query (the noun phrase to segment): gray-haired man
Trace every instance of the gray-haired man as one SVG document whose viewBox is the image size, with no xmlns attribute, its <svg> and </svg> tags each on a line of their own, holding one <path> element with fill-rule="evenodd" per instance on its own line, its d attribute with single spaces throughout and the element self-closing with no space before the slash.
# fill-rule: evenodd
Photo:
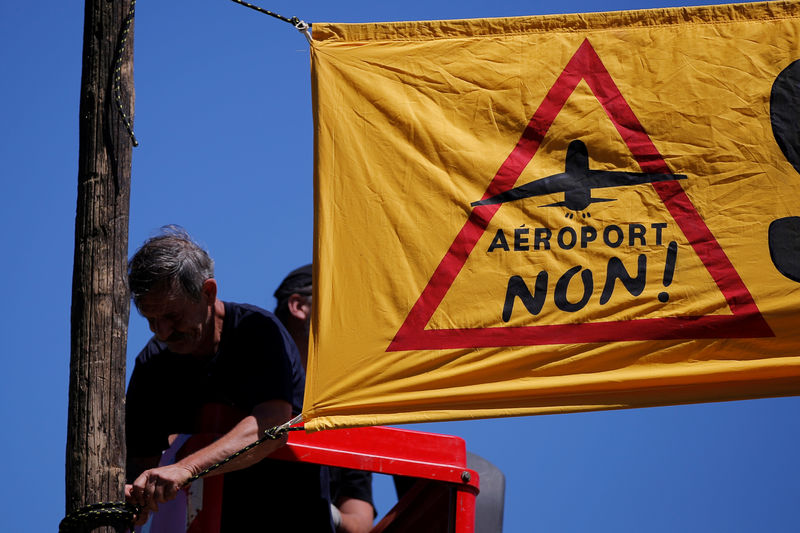
<svg viewBox="0 0 800 533">
<path fill-rule="evenodd" d="M 282 424 L 300 411 L 304 385 L 304 374 L 297 350 L 285 329 L 271 313 L 255 306 L 220 301 L 211 258 L 181 227 L 169 226 L 143 244 L 129 261 L 129 282 L 133 301 L 154 335 L 138 356 L 128 389 L 126 418 L 128 457 L 127 499 L 144 509 L 140 522 L 161 503 L 171 500 L 188 479 L 258 439 L 266 429 Z M 257 531 L 268 527 L 277 530 L 299 527 L 309 531 L 333 531 L 327 485 L 327 469 L 314 465 L 289 463 L 264 458 L 285 441 L 268 441 L 212 473 L 225 473 L 222 518 L 222 531 Z M 222 434 L 217 440 L 170 465 L 157 467 L 161 452 L 168 447 L 171 436 L 211 430 Z M 212 412 L 219 423 L 213 424 L 207 414 Z"/>
</svg>

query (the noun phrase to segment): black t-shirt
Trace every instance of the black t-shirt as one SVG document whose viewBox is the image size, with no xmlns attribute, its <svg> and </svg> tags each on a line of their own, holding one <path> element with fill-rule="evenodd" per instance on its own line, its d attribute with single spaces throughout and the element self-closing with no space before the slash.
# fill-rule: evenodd
<svg viewBox="0 0 800 533">
<path fill-rule="evenodd" d="M 150 457 L 158 455 L 168 447 L 168 438 L 170 434 L 197 433 L 207 426 L 201 418 L 205 405 L 225 405 L 245 416 L 259 403 L 277 399 L 290 402 L 296 415 L 301 411 L 305 378 L 297 349 L 288 333 L 272 313 L 251 305 L 226 302 L 223 328 L 217 353 L 209 358 L 174 353 L 153 337 L 138 355 L 126 395 L 126 422 L 127 452 L 129 457 Z M 309 526 L 308 531 L 330 531 L 330 520 L 327 467 L 265 459 L 252 467 L 224 475 L 223 530 L 228 531 L 257 531 L 277 515 L 289 525 L 294 511 Z"/>
<path fill-rule="evenodd" d="M 373 501 L 372 484 L 372 472 L 366 471 L 335 467 L 329 467 L 330 473 L 331 501 L 338 506 L 344 498 L 353 498 L 367 502 L 373 507 L 373 514 L 377 515 Z"/>
</svg>

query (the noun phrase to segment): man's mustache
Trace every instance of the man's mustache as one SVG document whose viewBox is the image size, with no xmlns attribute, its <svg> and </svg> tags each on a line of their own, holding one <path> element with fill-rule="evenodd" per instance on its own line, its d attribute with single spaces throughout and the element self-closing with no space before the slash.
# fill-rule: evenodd
<svg viewBox="0 0 800 533">
<path fill-rule="evenodd" d="M 164 342 L 169 343 L 175 343 L 183 340 L 186 338 L 186 334 L 175 332 L 167 338 Z"/>
</svg>

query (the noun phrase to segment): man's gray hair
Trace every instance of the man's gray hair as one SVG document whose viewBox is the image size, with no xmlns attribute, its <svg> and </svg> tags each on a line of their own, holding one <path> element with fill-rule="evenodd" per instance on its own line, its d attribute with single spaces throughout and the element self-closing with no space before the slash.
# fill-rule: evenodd
<svg viewBox="0 0 800 533">
<path fill-rule="evenodd" d="M 141 298 L 153 289 L 173 291 L 178 290 L 196 302 L 201 298 L 203 282 L 214 277 L 214 263 L 208 253 L 193 240 L 185 229 L 175 224 L 162 227 L 157 235 L 150 238 L 138 249 L 128 263 L 128 279 L 131 296 L 137 308 Z"/>
</svg>

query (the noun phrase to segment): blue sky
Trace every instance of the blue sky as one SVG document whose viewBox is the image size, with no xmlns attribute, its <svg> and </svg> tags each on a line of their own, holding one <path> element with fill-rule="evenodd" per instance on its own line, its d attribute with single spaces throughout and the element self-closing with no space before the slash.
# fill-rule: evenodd
<svg viewBox="0 0 800 533">
<path fill-rule="evenodd" d="M 131 250 L 161 225 L 176 222 L 186 227 L 215 257 L 222 298 L 273 308 L 272 290 L 287 271 L 312 259 L 312 125 L 307 41 L 290 26 L 225 0 L 139 1 L 135 29 L 136 132 L 141 144 L 134 152 L 130 218 Z M 419 425 L 415 429 L 461 435 L 470 449 L 496 464 L 507 475 L 505 532 L 796 531 L 800 475 L 797 447 L 800 439 L 800 397 L 647 409 Z M 0 51 L 3 69 L 0 157 L 5 202 L 0 210 L 2 262 L 0 278 L 7 305 L 0 320 L 6 370 L 0 377 L 0 418 L 5 432 L 0 444 L 5 476 L 0 488 L 4 531 L 54 531 L 64 514 L 64 471 L 70 347 L 70 307 L 76 194 L 83 2 L 3 2 L 0 6 Z M 308 21 L 356 22 L 528 15 L 657 7 L 688 3 L 639 0 L 536 2 L 507 1 L 291 2 L 285 0 L 262 4 L 266 9 Z M 150 335 L 143 320 L 133 312 L 129 331 L 128 372 L 136 353 Z M 388 480 L 376 481 L 376 495 L 381 513 L 392 504 Z"/>
</svg>

